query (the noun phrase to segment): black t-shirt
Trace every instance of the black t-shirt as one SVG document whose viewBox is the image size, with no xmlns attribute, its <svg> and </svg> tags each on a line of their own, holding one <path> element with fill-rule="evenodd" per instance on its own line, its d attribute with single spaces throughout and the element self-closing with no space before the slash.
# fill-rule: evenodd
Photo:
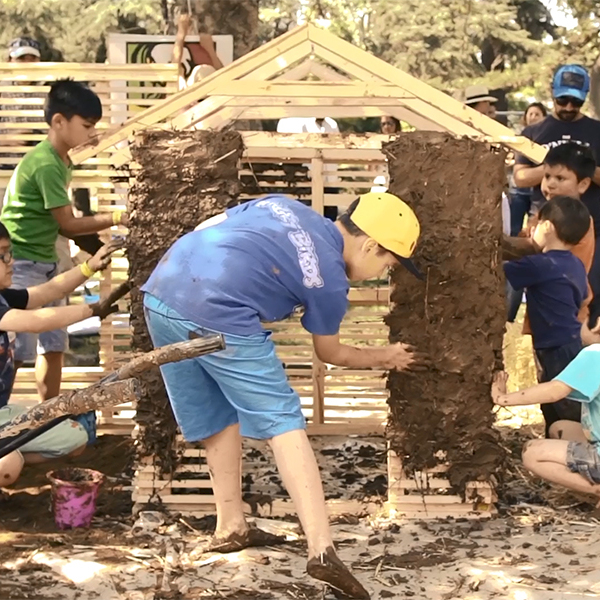
<svg viewBox="0 0 600 600">
<path fill-rule="evenodd" d="M 574 142 L 589 146 L 596 160 L 596 165 L 600 167 L 600 121 L 584 116 L 577 121 L 569 122 L 562 121 L 549 114 L 543 121 L 527 127 L 523 130 L 522 135 L 547 148 L 551 148 L 567 142 Z M 600 187 L 592 181 L 589 188 L 581 198 L 591 214 L 594 222 L 596 237 L 600 237 Z M 539 185 L 533 188 L 532 202 L 539 204 L 544 201 Z M 534 165 L 534 163 L 521 154 L 517 159 L 518 164 Z"/>
<path fill-rule="evenodd" d="M 0 407 L 4 406 L 8 403 L 14 380 L 14 361 L 13 357 L 14 335 L 15 334 L 0 330 Z M 0 321 L 8 311 L 12 309 L 26 309 L 29 299 L 29 294 L 27 290 L 6 289 L 0 291 Z"/>
</svg>

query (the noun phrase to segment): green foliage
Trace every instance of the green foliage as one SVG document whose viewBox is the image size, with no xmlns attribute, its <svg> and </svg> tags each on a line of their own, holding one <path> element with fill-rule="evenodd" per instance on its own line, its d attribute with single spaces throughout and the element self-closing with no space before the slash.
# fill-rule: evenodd
<svg viewBox="0 0 600 600">
<path fill-rule="evenodd" d="M 598 32 L 600 28 L 600 0 L 559 0 L 559 6 L 579 20 L 577 26 L 568 31 L 555 25 L 543 0 L 391 0 L 261 0 L 261 41 L 267 41 L 306 20 L 320 23 L 334 33 L 439 88 L 452 93 L 474 83 L 484 83 L 491 88 L 504 88 L 516 93 L 515 104 L 524 103 L 518 98 L 523 95 L 547 99 L 552 72 L 557 66 L 566 62 L 579 62 L 591 68 L 598 53 Z"/>
<path fill-rule="evenodd" d="M 558 64 L 574 61 L 591 68 L 598 55 L 600 23 L 600 0 L 558 0 L 558 5 L 577 19 L 577 25 L 569 30 L 556 26 L 543 0 L 260 0 L 260 21 L 259 38 L 262 44 L 284 33 L 300 23 L 313 22 L 439 88 L 452 92 L 474 83 L 485 83 L 491 88 L 504 88 L 514 92 L 515 103 L 524 102 L 522 96 L 548 99 L 551 74 Z M 0 5 L 0 21 L 4 26 L 0 34 L 0 44 L 4 49 L 12 37 L 29 33 L 43 44 L 43 60 L 62 60 L 82 62 L 104 61 L 106 57 L 105 40 L 108 32 L 160 33 L 173 28 L 174 15 L 187 5 L 187 0 L 1 0 Z"/>
<path fill-rule="evenodd" d="M 63 60 L 77 62 L 92 62 L 106 59 L 102 52 L 105 37 L 110 32 L 160 33 L 163 27 L 160 0 L 3 0 L 0 4 L 0 21 L 5 26 L 0 34 L 0 45 L 5 49 L 10 40 L 21 35 L 30 35 L 42 43 L 42 60 Z"/>
</svg>

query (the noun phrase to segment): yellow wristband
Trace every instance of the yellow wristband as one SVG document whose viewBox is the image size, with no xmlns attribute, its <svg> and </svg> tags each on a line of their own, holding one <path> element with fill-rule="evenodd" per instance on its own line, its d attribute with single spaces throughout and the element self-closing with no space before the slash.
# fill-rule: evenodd
<svg viewBox="0 0 600 600">
<path fill-rule="evenodd" d="M 80 265 L 80 268 L 81 272 L 85 278 L 89 278 L 93 276 L 95 273 L 95 271 L 91 269 L 87 261 L 86 261 Z"/>
<path fill-rule="evenodd" d="M 122 215 L 122 211 L 115 211 L 112 213 L 112 217 L 113 225 L 119 225 L 121 222 Z"/>
</svg>

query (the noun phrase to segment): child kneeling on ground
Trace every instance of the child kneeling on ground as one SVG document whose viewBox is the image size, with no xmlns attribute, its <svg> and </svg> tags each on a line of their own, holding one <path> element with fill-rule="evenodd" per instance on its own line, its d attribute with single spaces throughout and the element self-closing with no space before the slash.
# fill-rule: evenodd
<svg viewBox="0 0 600 600">
<path fill-rule="evenodd" d="M 569 365 L 551 380 L 522 391 L 506 394 L 505 389 L 506 376 L 502 373 L 497 377 L 492 393 L 495 404 L 502 406 L 511 406 L 537 404 L 550 405 L 569 399 L 581 405 L 581 423 L 561 420 L 554 422 L 550 429 L 552 439 L 527 441 L 523 450 L 523 462 L 525 467 L 533 473 L 553 483 L 558 484 L 575 491 L 593 494 L 600 498 L 600 344 L 594 344 L 583 349 Z"/>
<path fill-rule="evenodd" d="M 103 247 L 91 258 L 83 264 L 55 277 L 47 283 L 25 289 L 11 289 L 13 258 L 10 236 L 4 225 L 0 222 L 0 425 L 7 423 L 27 409 L 9 402 L 15 375 L 13 348 L 16 333 L 38 333 L 64 327 L 94 316 L 105 317 L 116 309 L 104 301 L 92 304 L 39 308 L 56 300 L 66 297 L 96 272 L 105 268 L 110 262 L 112 253 L 123 246 L 122 241 L 115 241 Z M 95 413 L 91 412 L 60 424 L 0 460 L 0 488 L 15 482 L 25 462 L 39 462 L 81 451 L 95 439 Z"/>
</svg>

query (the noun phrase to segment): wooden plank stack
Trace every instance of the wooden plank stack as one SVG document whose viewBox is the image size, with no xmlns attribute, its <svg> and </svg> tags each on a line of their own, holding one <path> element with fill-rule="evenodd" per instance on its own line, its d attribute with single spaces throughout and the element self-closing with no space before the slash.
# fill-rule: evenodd
<svg viewBox="0 0 600 600">
<path fill-rule="evenodd" d="M 498 500 L 492 481 L 472 481 L 466 483 L 464 496 L 452 492 L 452 487 L 446 473 L 450 465 L 444 464 L 421 471 L 408 472 L 403 468 L 401 459 L 394 451 L 388 450 L 388 508 L 392 516 L 400 518 L 477 518 L 490 517 L 496 513 L 494 503 Z"/>
</svg>

